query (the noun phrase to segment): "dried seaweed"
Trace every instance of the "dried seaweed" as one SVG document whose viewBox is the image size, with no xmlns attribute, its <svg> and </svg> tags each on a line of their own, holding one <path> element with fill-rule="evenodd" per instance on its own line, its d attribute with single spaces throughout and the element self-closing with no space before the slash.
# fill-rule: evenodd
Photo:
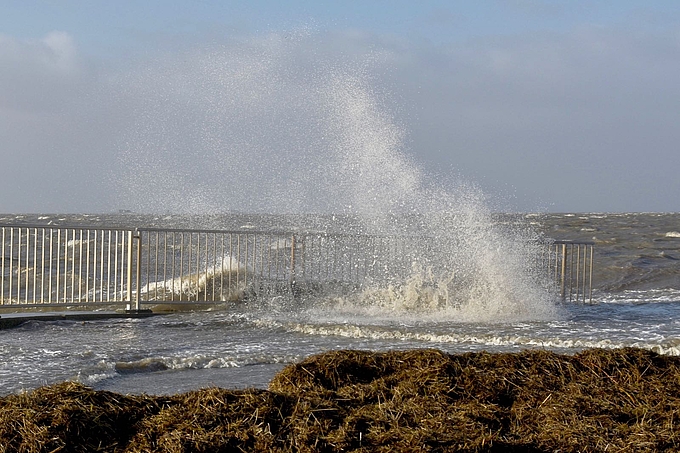
<svg viewBox="0 0 680 453">
<path fill-rule="evenodd" d="M 93 390 L 78 383 L 63 383 L 0 399 L 0 452 L 215 452 L 219 451 L 278 452 L 388 452 L 519 451 L 526 452 L 627 451 L 648 452 L 680 450 L 680 357 L 662 356 L 639 348 L 611 350 L 587 350 L 573 356 L 544 351 L 526 351 L 519 353 L 473 353 L 450 355 L 434 349 L 384 352 L 336 351 L 314 356 L 285 368 L 272 379 L 269 390 L 231 390 L 208 388 L 171 396 L 125 395 Z"/>
</svg>

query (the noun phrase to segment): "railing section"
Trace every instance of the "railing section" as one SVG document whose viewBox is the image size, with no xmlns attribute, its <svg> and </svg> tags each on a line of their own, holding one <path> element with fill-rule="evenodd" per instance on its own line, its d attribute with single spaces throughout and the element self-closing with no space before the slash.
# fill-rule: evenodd
<svg viewBox="0 0 680 453">
<path fill-rule="evenodd" d="M 406 254 L 401 253 L 403 246 L 402 239 L 391 237 L 315 234 L 309 233 L 176 230 L 139 229 L 140 250 L 139 297 L 142 302 L 208 302 L 238 300 L 245 295 L 309 289 L 315 286 L 354 285 L 370 279 L 374 281 L 404 269 L 406 265 Z"/>
<path fill-rule="evenodd" d="M 89 304 L 119 302 L 131 299 L 132 230 L 4 226 L 0 228 L 1 242 L 0 275 L 0 305 L 22 305 L 27 306 L 61 304 Z"/>
<path fill-rule="evenodd" d="M 592 289 L 594 257 L 594 243 L 590 242 L 560 241 L 554 241 L 547 249 L 546 263 L 550 277 L 557 284 L 557 288 L 562 299 L 577 302 L 592 302 Z"/>
<path fill-rule="evenodd" d="M 0 306 L 35 306 L 117 304 L 124 303 L 135 309 L 146 303 L 219 302 L 272 293 L 297 292 L 318 288 L 347 290 L 367 282 L 376 283 L 407 278 L 412 269 L 412 258 L 416 250 L 421 260 L 431 257 L 437 263 L 437 248 L 427 238 L 258 231 L 75 228 L 1 225 Z M 547 247 L 544 259 L 562 297 L 571 301 L 592 301 L 593 244 L 556 240 Z"/>
</svg>

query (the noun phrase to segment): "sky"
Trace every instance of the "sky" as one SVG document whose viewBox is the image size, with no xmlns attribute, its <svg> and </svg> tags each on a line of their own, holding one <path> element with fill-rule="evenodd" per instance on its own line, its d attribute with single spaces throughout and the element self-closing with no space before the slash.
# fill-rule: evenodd
<svg viewBox="0 0 680 453">
<path fill-rule="evenodd" d="M 176 211 L 180 205 L 215 210 L 248 210 L 246 199 L 274 199 L 297 210 L 324 205 L 316 186 L 329 178 L 321 169 L 342 147 L 391 148 L 363 175 L 380 181 L 382 169 L 408 174 L 401 186 L 417 184 L 444 185 L 460 180 L 479 188 L 497 209 L 527 212 L 680 212 L 680 1 L 601 0 L 359 1 L 146 1 L 0 1 L 0 213 L 111 212 L 124 209 Z M 330 127 L 336 103 L 352 113 L 362 105 L 364 120 L 350 124 L 342 134 Z M 357 86 L 363 97 L 337 87 L 341 78 L 343 87 Z M 393 166 L 388 162 L 395 153 L 405 157 Z M 364 131 L 360 126 L 367 117 L 376 120 Z M 362 141 L 342 139 L 351 133 L 364 137 Z"/>
</svg>

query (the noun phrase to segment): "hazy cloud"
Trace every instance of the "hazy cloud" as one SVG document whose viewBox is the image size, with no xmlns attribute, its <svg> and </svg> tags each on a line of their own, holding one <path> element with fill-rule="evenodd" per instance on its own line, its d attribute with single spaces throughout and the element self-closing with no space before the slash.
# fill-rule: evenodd
<svg viewBox="0 0 680 453">
<path fill-rule="evenodd" d="M 535 34 L 495 40 L 490 38 L 439 51 L 415 48 L 403 50 L 411 53 L 413 62 L 402 69 L 409 82 L 406 97 L 417 101 L 418 119 L 411 124 L 414 153 L 431 169 L 449 164 L 495 191 L 514 190 L 525 209 L 531 209 L 531 203 L 562 210 L 671 210 L 680 207 L 668 194 L 680 188 L 673 175 L 680 159 L 675 150 L 680 134 L 673 125 L 680 119 L 676 105 L 680 91 L 675 81 L 680 75 L 680 45 L 669 36 L 642 36 L 611 30 L 585 29 L 569 34 Z"/>
<path fill-rule="evenodd" d="M 165 50 L 106 66 L 83 58 L 70 34 L 56 31 L 35 42 L 0 35 L 0 148 L 5 171 L 0 183 L 3 211 L 98 211 L 122 208 L 121 193 L 128 197 L 135 186 L 135 173 L 121 173 L 126 164 L 145 163 L 136 177 L 157 180 L 159 185 L 170 188 L 174 177 L 181 180 L 176 196 L 209 199 L 212 207 L 220 205 L 224 192 L 210 187 L 191 163 L 211 158 L 203 176 L 215 179 L 225 174 L 208 165 L 226 165 L 235 152 L 220 154 L 223 149 L 259 151 L 242 155 L 241 175 L 234 178 L 234 194 L 247 190 L 237 186 L 255 175 L 263 157 L 292 170 L 286 162 L 299 158 L 289 149 L 299 150 L 312 165 L 320 165 L 312 150 L 326 140 L 318 121 L 329 114 L 327 105 L 316 105 L 307 98 L 343 68 L 359 68 L 383 118 L 401 133 L 397 147 L 435 180 L 459 173 L 485 187 L 492 197 L 514 195 L 513 207 L 523 210 L 549 209 L 567 211 L 680 210 L 679 154 L 680 42 L 677 29 L 653 34 L 613 28 L 584 27 L 567 33 L 538 32 L 436 45 L 363 32 L 359 30 L 232 36 L 210 45 L 185 43 L 181 51 Z M 281 175 L 261 197 L 275 197 L 306 186 L 292 171 Z M 162 179 L 153 172 L 163 169 L 150 164 L 159 157 L 175 163 L 184 162 L 186 166 L 169 165 Z M 287 140 L 289 151 L 282 151 L 276 140 Z M 326 178 L 321 170 L 313 178 Z"/>
<path fill-rule="evenodd" d="M 87 124 L 91 120 L 87 97 L 92 94 L 94 87 L 94 74 L 80 58 L 75 42 L 67 32 L 54 31 L 39 40 L 22 40 L 0 35 L 0 109 L 0 147 L 3 163 L 3 176 L 0 185 L 3 194 L 1 210 L 7 212 L 72 210 L 92 202 L 93 197 L 100 200 L 103 191 L 95 186 L 89 191 L 93 166 L 84 159 L 84 155 L 95 150 L 97 135 Z"/>
</svg>

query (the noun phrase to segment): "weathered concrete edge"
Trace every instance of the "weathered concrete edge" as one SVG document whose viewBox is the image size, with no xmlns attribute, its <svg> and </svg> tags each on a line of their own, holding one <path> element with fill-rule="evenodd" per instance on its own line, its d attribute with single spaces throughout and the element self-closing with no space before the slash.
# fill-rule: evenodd
<svg viewBox="0 0 680 453">
<path fill-rule="evenodd" d="M 33 321 L 57 321 L 61 320 L 76 321 L 84 321 L 125 318 L 144 318 L 164 314 L 162 313 L 155 313 L 150 310 L 142 310 L 138 311 L 114 312 L 87 312 L 83 311 L 75 312 L 57 312 L 27 313 L 18 313 L 4 314 L 0 315 L 0 330 L 16 327 L 26 322 Z"/>
</svg>

